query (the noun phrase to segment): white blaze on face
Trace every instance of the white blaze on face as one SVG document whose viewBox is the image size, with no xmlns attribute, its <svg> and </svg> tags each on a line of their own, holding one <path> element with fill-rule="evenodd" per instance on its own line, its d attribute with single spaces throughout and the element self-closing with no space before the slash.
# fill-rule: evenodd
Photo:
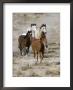
<svg viewBox="0 0 73 90">
<path fill-rule="evenodd" d="M 32 31 L 35 31 L 36 30 L 36 26 L 32 26 L 31 30 L 32 28 Z"/>
<path fill-rule="evenodd" d="M 32 32 L 32 37 L 36 38 L 35 37 L 35 34 L 37 30 L 36 31 L 36 26 L 32 26 L 31 28 Z"/>
<path fill-rule="evenodd" d="M 40 33 L 39 29 L 35 26 L 32 26 L 32 37 L 37 38 L 35 39 L 40 39 Z"/>
<path fill-rule="evenodd" d="M 38 28 L 35 32 L 35 37 L 36 39 L 40 39 L 40 30 Z"/>
<path fill-rule="evenodd" d="M 47 32 L 46 27 L 42 27 L 41 30 L 42 31 L 46 33 Z"/>
</svg>

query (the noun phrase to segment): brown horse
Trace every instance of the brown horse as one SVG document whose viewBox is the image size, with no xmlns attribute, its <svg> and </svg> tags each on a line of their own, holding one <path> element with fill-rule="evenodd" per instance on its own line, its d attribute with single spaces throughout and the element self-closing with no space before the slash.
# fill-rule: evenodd
<svg viewBox="0 0 73 90">
<path fill-rule="evenodd" d="M 34 59 L 37 54 L 37 60 L 38 62 L 38 57 L 39 55 L 41 60 L 40 63 L 41 63 L 43 59 L 44 55 L 45 45 L 47 46 L 47 40 L 44 32 L 41 32 L 41 36 L 40 39 L 36 39 L 32 40 L 32 44 L 30 45 L 32 45 L 32 49 L 34 54 Z"/>
<path fill-rule="evenodd" d="M 28 31 L 26 35 L 23 35 L 19 36 L 18 40 L 19 46 L 18 45 L 20 52 L 21 56 L 22 54 L 23 51 L 24 53 L 24 55 L 29 53 L 29 49 L 31 44 L 31 40 L 32 34 L 31 33 L 33 32 L 29 31 Z"/>
</svg>

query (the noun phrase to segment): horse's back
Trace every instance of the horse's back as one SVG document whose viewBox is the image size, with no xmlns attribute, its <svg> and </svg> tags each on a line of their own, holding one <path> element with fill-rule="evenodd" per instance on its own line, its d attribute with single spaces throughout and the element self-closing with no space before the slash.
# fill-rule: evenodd
<svg viewBox="0 0 73 90">
<path fill-rule="evenodd" d="M 23 35 L 21 35 L 18 37 L 18 41 L 22 40 L 25 36 Z"/>
</svg>

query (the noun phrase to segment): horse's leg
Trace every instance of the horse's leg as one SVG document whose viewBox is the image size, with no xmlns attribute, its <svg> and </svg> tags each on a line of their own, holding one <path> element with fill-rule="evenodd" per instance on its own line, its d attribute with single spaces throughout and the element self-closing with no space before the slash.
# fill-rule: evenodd
<svg viewBox="0 0 73 90">
<path fill-rule="evenodd" d="M 22 49 L 20 49 L 20 54 L 22 57 Z"/>
<path fill-rule="evenodd" d="M 28 48 L 28 54 L 29 52 L 30 45 Z"/>
<path fill-rule="evenodd" d="M 44 52 L 40 52 L 40 64 L 42 61 L 44 56 Z"/>
<path fill-rule="evenodd" d="M 26 54 L 28 54 L 28 51 L 26 46 L 25 50 L 26 48 Z"/>
<path fill-rule="evenodd" d="M 34 52 L 34 59 L 35 57 L 35 50 Z"/>
<path fill-rule="evenodd" d="M 29 47 L 26 48 L 26 52 L 28 55 L 29 51 Z"/>
<path fill-rule="evenodd" d="M 28 49 L 24 48 L 23 47 L 24 55 L 26 55 L 26 50 Z"/>
<path fill-rule="evenodd" d="M 40 64 L 42 61 L 42 53 L 40 51 Z"/>
<path fill-rule="evenodd" d="M 20 42 L 18 46 L 18 47 L 20 51 L 20 55 L 22 56 L 22 50 Z"/>
<path fill-rule="evenodd" d="M 38 52 L 35 52 L 37 53 L 33 54 L 37 56 L 37 60 L 36 63 L 37 65 L 38 59 Z"/>
<path fill-rule="evenodd" d="M 38 61 L 38 51 L 37 53 L 37 63 Z"/>
<path fill-rule="evenodd" d="M 44 50 L 42 53 L 42 60 L 44 56 Z"/>
</svg>

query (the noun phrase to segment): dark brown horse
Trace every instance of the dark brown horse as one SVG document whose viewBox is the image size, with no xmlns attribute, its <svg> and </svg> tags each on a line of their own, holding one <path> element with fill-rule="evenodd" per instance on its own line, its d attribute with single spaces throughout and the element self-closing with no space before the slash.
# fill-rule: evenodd
<svg viewBox="0 0 73 90">
<path fill-rule="evenodd" d="M 19 36 L 18 40 L 19 46 L 18 45 L 20 52 L 21 56 L 24 51 L 24 55 L 27 54 L 28 54 L 31 43 L 31 39 L 32 35 L 31 33 L 33 32 L 29 31 L 28 31 L 26 35 L 23 35 Z"/>
<path fill-rule="evenodd" d="M 31 43 L 33 52 L 34 56 L 34 59 L 37 55 L 37 62 L 38 60 L 38 56 L 40 56 L 41 61 L 39 62 L 42 62 L 44 56 L 45 46 L 46 45 L 47 47 L 47 40 L 44 32 L 41 32 L 41 38 L 40 39 L 36 39 L 32 40 L 32 45 Z"/>
</svg>

